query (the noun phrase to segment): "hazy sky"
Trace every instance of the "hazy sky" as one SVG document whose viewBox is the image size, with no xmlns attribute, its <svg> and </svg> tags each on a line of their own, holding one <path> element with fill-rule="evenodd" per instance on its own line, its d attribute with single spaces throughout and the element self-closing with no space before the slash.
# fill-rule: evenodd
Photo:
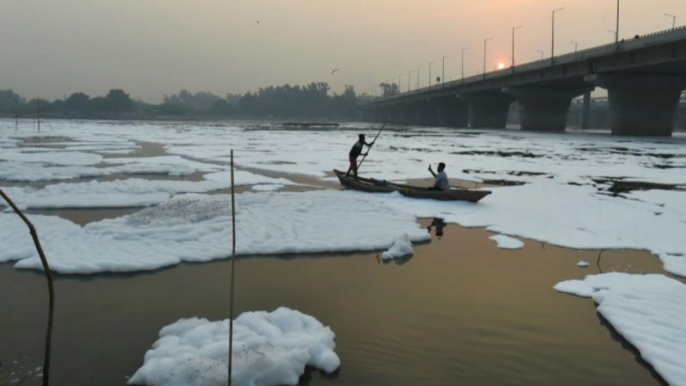
<svg viewBox="0 0 686 386">
<path fill-rule="evenodd" d="M 428 62 L 433 61 L 433 77 L 440 75 L 442 55 L 446 55 L 446 79 L 459 77 L 460 48 L 469 46 L 464 62 L 467 75 L 472 75 L 483 67 L 483 39 L 490 36 L 487 65 L 510 62 L 511 26 L 524 25 L 517 32 L 516 60 L 519 64 L 540 57 L 539 50 L 551 55 L 551 12 L 553 8 L 566 7 L 557 16 L 556 54 L 573 50 L 572 40 L 577 41 L 580 49 L 610 42 L 614 37 L 616 0 L 0 0 L 0 89 L 11 88 L 27 97 L 61 98 L 77 91 L 100 96 L 112 88 L 122 88 L 133 96 L 152 102 L 161 101 L 163 95 L 176 93 L 180 90 L 241 93 L 272 84 L 301 84 L 313 81 L 327 81 L 336 92 L 348 83 L 363 91 L 380 82 L 403 75 L 403 90 L 407 87 L 408 72 L 422 66 L 420 83 L 428 83 Z M 672 21 L 665 13 L 677 15 L 677 25 L 686 25 L 686 0 L 621 0 L 620 38 L 670 28 Z M 331 76 L 334 67 L 342 70 Z"/>
</svg>

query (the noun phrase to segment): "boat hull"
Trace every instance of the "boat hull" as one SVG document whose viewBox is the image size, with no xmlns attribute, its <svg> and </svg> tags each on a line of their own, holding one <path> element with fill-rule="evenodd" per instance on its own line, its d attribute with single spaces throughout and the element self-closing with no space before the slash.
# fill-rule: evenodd
<svg viewBox="0 0 686 386">
<path fill-rule="evenodd" d="M 340 182 L 345 188 L 367 192 L 378 193 L 386 193 L 397 192 L 408 197 L 422 199 L 430 199 L 446 201 L 466 201 L 476 203 L 493 192 L 484 190 L 457 189 L 453 189 L 449 191 L 436 191 L 421 187 L 399 184 L 390 182 L 351 176 L 348 176 L 343 172 L 334 169 L 334 171 Z"/>
</svg>

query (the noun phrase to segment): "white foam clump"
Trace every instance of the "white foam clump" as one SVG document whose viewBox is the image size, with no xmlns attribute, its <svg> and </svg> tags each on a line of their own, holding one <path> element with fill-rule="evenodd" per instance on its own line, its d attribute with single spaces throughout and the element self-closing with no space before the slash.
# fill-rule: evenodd
<svg viewBox="0 0 686 386">
<path fill-rule="evenodd" d="M 522 249 L 525 243 L 520 240 L 504 235 L 494 235 L 488 239 L 495 241 L 499 249 L 515 250 Z"/>
<path fill-rule="evenodd" d="M 650 251 L 662 259 L 665 270 L 675 275 L 686 276 L 686 220 L 686 203 L 683 192 L 648 191 L 631 194 L 641 199 L 630 200 L 599 195 L 595 187 L 564 185 L 553 182 L 540 182 L 519 186 L 494 189 L 494 193 L 477 204 L 410 199 L 397 194 L 374 195 L 391 207 L 421 217 L 441 217 L 448 221 L 468 227 L 483 227 L 493 232 L 534 239 L 555 245 L 577 249 L 633 249 Z M 656 215 L 657 210 L 665 213 Z"/>
<path fill-rule="evenodd" d="M 166 203 L 139 211 L 131 215 L 90 223 L 82 227 L 55 216 L 31 216 L 53 271 L 70 274 L 89 274 L 101 272 L 124 272 L 152 270 L 182 262 L 199 262 L 225 258 L 230 254 L 231 237 L 231 203 L 228 195 L 189 195 L 177 197 Z M 427 241 L 431 235 L 421 229 L 414 216 L 392 210 L 365 194 L 342 191 L 314 191 L 301 193 L 245 193 L 237 195 L 236 210 L 237 236 L 237 254 L 242 255 L 343 252 L 385 250 L 391 246 L 398 234 L 407 234 L 412 241 Z M 0 261 L 18 260 L 16 268 L 43 269 L 25 227 L 14 214 L 0 213 Z"/>
<path fill-rule="evenodd" d="M 178 156 L 153 156 L 155 157 L 106 158 L 102 163 L 124 165 L 117 168 L 123 173 L 144 173 L 148 172 L 157 173 L 163 173 L 171 175 L 186 175 L 195 172 L 215 172 L 223 169 L 222 166 L 189 160 Z"/>
<path fill-rule="evenodd" d="M 65 208 L 103 208 L 148 206 L 163 203 L 175 195 L 185 193 L 201 193 L 230 188 L 231 184 L 230 176 L 226 171 L 207 174 L 204 181 L 149 180 L 138 178 L 133 178 L 109 181 L 95 181 L 51 184 L 39 189 L 31 187 L 16 187 L 2 188 L 6 193 L 15 199 L 18 206 L 28 209 Z M 234 177 L 235 185 L 240 186 L 258 184 L 271 184 L 290 185 L 295 184 L 287 179 L 266 177 L 245 171 L 236 171 Z"/>
<path fill-rule="evenodd" d="M 672 386 L 686 386 L 686 285 L 678 281 L 659 274 L 637 275 L 622 273 L 608 273 L 597 275 L 589 275 L 583 280 L 572 280 L 558 283 L 554 288 L 558 291 L 584 297 L 591 297 L 598 304 L 597 311 L 630 343 L 638 349 L 643 359 L 647 362 Z"/>
<path fill-rule="evenodd" d="M 0 152 L 0 160 L 30 163 L 40 163 L 70 166 L 77 166 L 94 165 L 100 163 L 103 158 L 101 155 L 81 152 L 63 151 L 58 151 L 52 152 L 48 151 L 35 153 L 25 153 L 18 149 L 3 149 L 3 152 Z"/>
<path fill-rule="evenodd" d="M 590 264 L 588 262 L 584 261 L 579 261 L 577 264 L 578 267 L 582 268 L 586 268 L 590 266 Z"/>
<path fill-rule="evenodd" d="M 391 247 L 387 250 L 382 253 L 381 258 L 384 260 L 389 260 L 406 258 L 414 256 L 414 251 L 411 242 L 406 234 L 396 239 Z"/>
<path fill-rule="evenodd" d="M 232 363 L 232 384 L 239 386 L 264 386 L 297 385 L 307 365 L 331 373 L 340 368 L 340 360 L 335 351 L 335 333 L 313 317 L 291 309 L 282 307 L 272 312 L 245 312 L 234 320 Z M 226 386 L 228 378 L 229 320 L 211 322 L 206 319 L 183 319 L 163 328 L 159 334 L 160 338 L 145 355 L 143 366 L 129 379 L 128 384 L 156 386 Z"/>
</svg>

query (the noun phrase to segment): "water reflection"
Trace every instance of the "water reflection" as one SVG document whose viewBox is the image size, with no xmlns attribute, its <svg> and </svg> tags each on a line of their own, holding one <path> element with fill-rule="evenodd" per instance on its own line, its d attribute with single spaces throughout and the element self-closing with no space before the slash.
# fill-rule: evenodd
<svg viewBox="0 0 686 386">
<path fill-rule="evenodd" d="M 599 253 L 596 264 L 598 268 L 599 273 L 602 274 L 603 272 L 601 265 L 600 265 L 602 257 L 604 250 L 601 250 Z"/>
<path fill-rule="evenodd" d="M 308 386 L 313 381 L 313 377 L 317 374 L 319 379 L 330 380 L 334 380 L 340 377 L 341 368 L 339 367 L 337 370 L 330 374 L 312 367 L 308 366 L 305 370 L 304 374 L 301 376 L 299 381 L 298 386 Z"/>
<path fill-rule="evenodd" d="M 415 255 L 411 255 L 392 259 L 383 259 L 381 254 L 377 254 L 376 257 L 378 263 L 381 264 L 385 265 L 394 264 L 398 266 L 402 266 L 408 263 L 414 256 Z"/>
<path fill-rule="evenodd" d="M 435 234 L 439 239 L 443 237 L 446 224 L 443 218 L 437 217 L 433 218 L 432 222 L 427 228 L 430 234 L 433 230 L 435 230 Z"/>
<path fill-rule="evenodd" d="M 669 385 L 655 369 L 647 362 L 642 357 L 640 351 L 623 337 L 608 320 L 603 317 L 600 313 L 596 313 L 599 323 L 609 331 L 611 339 L 615 342 L 619 343 L 623 349 L 633 354 L 636 363 L 637 363 L 646 370 L 653 378 L 656 381 L 662 386 L 667 386 Z"/>
<path fill-rule="evenodd" d="M 40 258 L 45 276 L 47 281 L 48 291 L 48 313 L 44 351 L 44 361 L 42 369 L 42 386 L 49 386 L 49 379 L 51 355 L 52 332 L 53 327 L 55 300 L 54 288 L 52 272 L 47 259 L 40 242 L 38 234 L 33 224 L 4 191 L 0 189 L 0 197 L 6 202 L 25 224 L 28 228 L 36 250 Z M 24 383 L 19 379 L 10 381 L 12 383 Z M 38 372 L 40 368 L 35 371 Z"/>
</svg>

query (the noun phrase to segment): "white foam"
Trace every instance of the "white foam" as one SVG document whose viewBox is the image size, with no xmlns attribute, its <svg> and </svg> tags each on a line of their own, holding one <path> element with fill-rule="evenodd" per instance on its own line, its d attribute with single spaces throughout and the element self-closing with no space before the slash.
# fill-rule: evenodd
<svg viewBox="0 0 686 386">
<path fill-rule="evenodd" d="M 65 151 L 49 151 L 37 153 L 23 153 L 13 149 L 11 150 L 3 150 L 0 154 L 0 160 L 30 163 L 40 163 L 70 166 L 77 166 L 94 165 L 100 163 L 103 157 L 99 155 L 90 153 Z"/>
<path fill-rule="evenodd" d="M 165 202 L 175 195 L 183 193 L 204 193 L 223 189 L 227 189 L 231 187 L 230 175 L 226 172 L 219 172 L 206 175 L 203 181 L 150 180 L 137 178 L 133 178 L 103 182 L 97 181 L 52 184 L 38 189 L 30 187 L 10 187 L 2 189 L 22 208 L 35 209 L 58 208 L 105 208 L 149 206 Z M 259 184 L 295 184 L 291 181 L 281 178 L 272 178 L 258 175 L 245 171 L 236 171 L 234 177 L 236 186 Z"/>
<path fill-rule="evenodd" d="M 404 128 L 400 131 L 391 131 L 389 127 L 380 137 L 360 171 L 361 175 L 388 180 L 430 177 L 427 170 L 428 163 L 446 162 L 448 176 L 475 180 L 502 179 L 529 183 L 525 186 L 493 189 L 495 193 L 477 204 L 450 203 L 394 198 L 394 208 L 427 217 L 437 214 L 449 221 L 466 226 L 486 227 L 497 233 L 538 240 L 572 248 L 639 249 L 651 251 L 661 258 L 669 272 L 686 276 L 686 224 L 686 192 L 647 191 L 624 194 L 624 198 L 597 194 L 599 189 L 606 189 L 610 186 L 596 181 L 610 177 L 686 186 L 685 135 L 675 132 L 674 138 L 646 139 L 624 138 L 582 133 L 544 134 L 508 130 L 502 131 Z M 72 153 L 79 148 L 108 150 L 136 145 L 134 141 L 162 143 L 167 152 L 209 162 L 227 163 L 231 149 L 235 150 L 237 165 L 245 167 L 323 177 L 334 168 L 347 169 L 347 152 L 362 131 L 372 138 L 379 126 L 354 123 L 343 125 L 341 130 L 286 130 L 270 123 L 259 124 L 75 121 L 54 122 L 55 133 L 79 141 L 63 143 Z M 26 130 L 14 131 L 14 120 L 0 119 L 0 142 L 4 154 L 18 154 L 18 139 L 37 136 L 43 138 L 52 135 Z M 27 166 L 30 161 L 47 162 L 46 157 L 65 157 L 65 151 L 46 152 L 22 155 Z M 0 159 L 0 177 L 4 167 Z"/>
<path fill-rule="evenodd" d="M 340 360 L 335 351 L 335 333 L 313 317 L 294 310 L 282 307 L 272 312 L 245 312 L 234 320 L 232 360 L 232 384 L 239 386 L 262 386 L 297 385 L 307 365 L 331 373 L 340 367 Z M 211 322 L 206 319 L 183 319 L 163 328 L 159 334 L 160 338 L 145 355 L 143 366 L 129 379 L 128 384 L 155 386 L 222 386 L 228 384 L 229 320 Z"/>
<path fill-rule="evenodd" d="M 91 223 L 82 227 L 55 216 L 31 216 L 53 270 L 62 273 L 82 274 L 152 270 L 186 261 L 195 262 L 226 258 L 230 254 L 231 234 L 230 199 L 224 195 L 208 196 L 180 196 L 160 206 L 145 209 L 128 216 Z M 316 191 L 303 193 L 244 193 L 237 196 L 237 251 L 239 255 L 288 254 L 385 250 L 393 244 L 398 234 L 407 234 L 410 240 L 416 242 L 430 240 L 429 234 L 419 226 L 414 216 L 392 210 L 366 195 L 360 193 L 339 191 Z M 19 260 L 15 266 L 19 268 L 43 269 L 25 227 L 14 214 L 4 213 L 0 215 L 0 261 Z"/>
<path fill-rule="evenodd" d="M 270 184 L 266 185 L 254 185 L 250 188 L 254 191 L 268 192 L 277 191 L 283 188 L 284 186 L 285 185 L 275 184 Z"/>
<path fill-rule="evenodd" d="M 625 339 L 639 350 L 641 357 L 653 367 L 671 386 L 686 386 L 686 285 L 662 275 L 632 275 L 624 273 L 609 273 L 598 275 L 589 275 L 583 280 L 573 280 L 560 283 L 555 286 L 555 290 L 583 297 L 591 297 L 598 305 L 597 310 Z"/>
<path fill-rule="evenodd" d="M 426 218 L 437 217 L 468 227 L 484 227 L 493 232 L 537 240 L 560 246 L 577 249 L 634 249 L 651 251 L 662 259 L 668 272 L 686 277 L 686 223 L 683 218 L 686 213 L 686 200 L 669 200 L 668 208 L 659 216 L 655 214 L 660 207 L 651 202 L 609 197 L 597 193 L 596 189 L 590 186 L 561 185 L 554 182 L 541 182 L 521 186 L 492 189 L 494 193 L 476 204 L 461 202 L 446 202 L 410 199 L 397 194 L 374 195 L 392 208 Z M 642 197 L 653 197 L 651 192 L 643 192 Z M 679 197 L 680 192 L 673 192 L 670 198 Z M 655 191 L 655 195 L 664 196 L 664 192 Z"/>
<path fill-rule="evenodd" d="M 126 165 L 126 167 L 120 165 L 119 170 L 124 173 L 128 170 L 133 170 L 133 172 L 144 172 L 151 170 L 157 173 L 161 171 L 169 175 L 187 175 L 196 172 L 215 172 L 225 170 L 225 167 L 217 165 L 189 160 L 178 156 L 158 156 L 154 157 L 111 158 L 103 160 L 105 164 Z"/>
<path fill-rule="evenodd" d="M 522 249 L 525 243 L 520 240 L 504 235 L 495 235 L 488 238 L 496 242 L 499 249 L 515 250 Z"/>
<path fill-rule="evenodd" d="M 400 259 L 411 257 L 415 254 L 412 245 L 412 244 L 407 235 L 403 235 L 397 238 L 393 244 L 388 250 L 384 251 L 381 257 L 383 260 L 387 260 Z"/>
</svg>

